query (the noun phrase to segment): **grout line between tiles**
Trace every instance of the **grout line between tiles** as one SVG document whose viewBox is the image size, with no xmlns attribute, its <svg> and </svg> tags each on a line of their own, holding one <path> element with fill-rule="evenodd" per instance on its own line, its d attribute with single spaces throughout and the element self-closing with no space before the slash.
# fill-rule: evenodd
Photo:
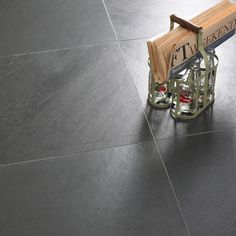
<svg viewBox="0 0 236 236">
<path fill-rule="evenodd" d="M 81 45 L 73 47 L 69 47 L 53 49 L 39 51 L 35 51 L 29 52 L 19 53 L 2 56 L 0 56 L 0 60 L 1 59 L 12 57 L 18 57 L 22 56 L 38 54 L 54 52 L 69 50 L 77 49 L 86 48 L 97 46 L 101 46 L 113 44 L 116 44 L 124 42 L 129 42 L 139 40 L 144 40 L 148 38 L 146 37 L 136 38 L 128 39 L 124 39 L 118 40 L 116 35 L 116 39 L 117 40 L 113 41 L 102 42 L 94 44 L 89 44 Z"/>
<path fill-rule="evenodd" d="M 209 134 L 222 132 L 234 130 L 233 131 L 236 129 L 236 127 L 230 127 L 230 128 L 215 130 L 203 132 L 200 132 L 191 134 L 181 135 L 173 137 L 170 137 L 157 139 L 157 141 L 161 141 L 168 140 L 177 139 L 181 138 L 192 137 L 196 136 Z"/>
<path fill-rule="evenodd" d="M 181 215 L 184 222 L 184 224 L 187 230 L 189 236 L 191 236 L 190 231 L 189 229 L 186 221 L 181 207 L 178 199 L 172 182 L 170 177 L 166 166 L 163 160 L 163 158 L 160 151 L 159 147 L 157 143 L 157 141 L 153 132 L 150 124 L 147 117 L 143 107 L 142 104 L 142 102 L 140 96 L 138 96 L 140 101 L 140 105 L 142 106 L 142 110 L 144 114 L 145 118 L 151 133 L 153 139 L 161 161 L 165 172 L 172 190 L 172 191 Z M 122 50 L 121 46 L 119 45 L 124 61 L 130 76 L 132 78 L 134 85 L 136 89 L 136 92 L 139 94 L 135 83 L 134 80 L 133 76 L 132 76 L 127 63 L 126 59 Z"/>
<path fill-rule="evenodd" d="M 143 140 L 145 141 L 140 141 L 127 144 L 118 145 L 116 146 L 112 146 L 104 148 L 98 148 L 94 150 L 89 150 L 78 152 L 68 153 L 62 154 L 64 155 L 59 155 L 44 157 L 35 159 L 20 161 L 11 163 L 1 164 L 0 163 L 0 168 L 3 167 L 5 167 L 14 165 L 29 164 L 27 163 L 39 162 L 53 159 L 62 158 L 69 158 L 78 155 L 90 152 L 103 151 L 112 149 L 116 148 L 127 147 L 133 145 L 141 144 L 150 142 L 153 140 Z"/>
<path fill-rule="evenodd" d="M 153 132 L 150 124 L 147 117 L 143 107 L 142 104 L 142 102 L 140 96 L 138 96 L 140 101 L 140 105 L 142 106 L 142 110 L 144 114 L 145 118 L 151 133 L 153 139 L 161 161 L 165 172 L 167 177 L 175 199 L 181 215 L 185 226 L 189 236 L 191 236 L 190 231 L 189 229 L 186 221 L 181 207 L 178 199 L 172 182 L 170 177 L 166 166 L 163 160 L 163 158 L 158 145 L 157 142 L 157 141 Z M 136 89 L 136 92 L 139 94 L 135 83 L 134 80 L 133 76 L 132 76 L 130 71 L 125 57 L 121 47 L 119 43 L 119 47 L 121 51 L 126 66 L 129 74 L 133 81 L 134 85 Z"/>
<path fill-rule="evenodd" d="M 141 97 L 139 96 L 138 95 L 139 99 L 140 105 L 142 106 L 142 110 L 147 123 L 151 133 L 153 139 L 158 153 L 163 166 L 164 170 L 166 174 L 175 199 L 179 210 L 181 215 L 186 229 L 189 236 L 191 236 L 190 231 L 188 227 L 187 223 L 182 210 L 178 199 L 173 185 L 170 177 L 166 166 L 165 164 L 156 140 L 156 139 L 152 130 L 146 114 L 142 104 Z M 129 69 L 129 67 L 123 51 L 121 45 L 119 41 L 113 24 L 106 6 L 105 1 L 106 0 L 102 0 L 105 9 L 109 20 L 115 36 L 118 42 L 119 48 L 121 52 L 125 65 L 130 77 L 131 77 L 135 88 L 137 93 L 139 95 L 137 87 L 134 79 Z"/>
<path fill-rule="evenodd" d="M 28 52 L 15 54 L 3 56 L 0 56 L 0 59 L 11 57 L 16 57 L 28 55 L 40 54 L 42 53 L 55 52 L 74 49 L 86 48 L 96 46 L 100 46 L 110 44 L 115 44 L 119 42 L 115 41 L 109 41 L 107 42 L 103 42 L 95 44 L 91 44 L 81 45 L 74 47 L 63 48 L 55 49 L 46 50 L 40 51 Z"/>
<path fill-rule="evenodd" d="M 181 215 L 184 222 L 184 224 L 187 230 L 189 236 L 192 236 L 190 235 L 190 231 L 189 229 L 186 221 L 181 207 L 178 199 L 172 182 L 170 177 L 166 166 L 163 160 L 163 158 L 160 151 L 159 147 L 157 143 L 157 141 L 153 132 L 150 124 L 147 117 L 143 107 L 142 104 L 142 102 L 140 96 L 138 96 L 140 101 L 140 105 L 142 106 L 142 110 L 144 114 L 145 118 L 149 128 L 155 144 L 157 150 L 159 155 L 164 169 L 168 179 L 170 185 L 174 196 L 176 201 Z M 128 64 L 125 57 L 122 49 L 119 43 L 119 47 L 121 51 L 126 66 L 130 76 L 132 79 L 135 87 L 136 89 L 136 91 L 139 95 L 138 90 L 134 81 L 134 79 L 129 69 Z"/>
<path fill-rule="evenodd" d="M 107 147 L 108 148 L 98 148 L 94 150 L 88 150 L 79 152 L 67 153 L 60 155 L 44 157 L 31 160 L 20 161 L 11 163 L 1 164 L 0 163 L 0 168 L 2 167 L 14 165 L 26 164 L 28 163 L 40 161 L 44 161 L 49 159 L 53 159 L 66 157 L 70 157 L 85 153 L 89 152 L 93 152 L 107 150 L 115 148 L 125 147 L 127 146 L 145 143 L 152 141 L 153 140 L 146 140 L 144 141 L 140 141 L 127 144 L 120 145 Z M 233 127 L 233 128 L 218 130 L 205 132 L 187 135 L 185 136 L 181 136 L 166 138 L 159 139 L 156 141 L 162 141 L 183 138 L 194 136 L 203 135 L 211 133 L 216 133 L 220 132 L 229 131 L 233 129 L 236 129 L 236 127 Z"/>
<path fill-rule="evenodd" d="M 119 41 L 118 37 L 113 24 L 109 13 L 105 3 L 105 0 L 102 0 L 103 5 L 107 15 L 108 19 L 110 23 L 110 25 L 112 29 L 114 34 L 117 41 Z"/>
</svg>

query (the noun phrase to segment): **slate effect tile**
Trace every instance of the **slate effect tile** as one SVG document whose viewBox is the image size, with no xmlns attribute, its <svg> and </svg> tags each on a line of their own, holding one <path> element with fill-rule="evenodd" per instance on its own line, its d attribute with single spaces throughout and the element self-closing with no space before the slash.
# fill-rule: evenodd
<svg viewBox="0 0 236 236">
<path fill-rule="evenodd" d="M 197 15 L 208 8 L 213 6 L 221 0 L 210 0 L 206 1 L 202 0 L 194 1 L 174 0 L 176 1 L 168 0 L 138 0 L 134 1 L 120 0 L 105 0 L 108 11 L 118 36 L 119 40 L 130 39 L 135 39 L 139 38 L 152 37 L 157 34 L 162 33 L 169 30 L 169 14 L 176 14 L 186 19 L 190 19 Z"/>
<path fill-rule="evenodd" d="M 125 54 L 126 60 L 127 58 L 129 68 L 137 86 L 144 108 L 145 107 L 147 115 L 153 131 L 157 139 L 169 138 L 172 137 L 193 134 L 202 132 L 219 130 L 224 129 L 230 129 L 236 126 L 236 121 L 235 117 L 236 111 L 236 106 L 234 106 L 234 101 L 236 101 L 236 95 L 234 91 L 236 87 L 236 79 L 235 81 L 236 67 L 235 55 L 236 49 L 236 38 L 235 36 L 217 48 L 216 52 L 219 57 L 219 62 L 216 85 L 216 95 L 214 104 L 198 117 L 190 121 L 175 121 L 170 115 L 169 109 L 159 110 L 161 109 L 151 109 L 149 105 L 146 103 L 148 90 L 147 87 L 148 73 L 149 69 L 147 62 L 148 54 L 146 44 L 146 40 L 131 41 L 122 43 L 122 48 Z"/>
<path fill-rule="evenodd" d="M 134 85 L 127 71 L 118 46 L 114 45 L 101 46 L 70 50 L 5 58 L 0 60 L 0 109 L 1 113 L 0 120 L 0 148 L 1 152 L 0 163 L 7 163 L 35 158 L 52 156 L 122 145 L 144 141 L 152 139 Z"/>
<path fill-rule="evenodd" d="M 193 137 L 181 138 L 160 141 L 159 145 L 161 149 L 162 156 L 166 165 L 174 186 L 182 209 L 188 224 L 192 236 L 221 236 L 223 235 L 232 236 L 236 235 L 236 216 L 235 212 L 236 206 L 236 151 L 236 131 L 226 131 L 202 135 L 198 135 Z"/>
<path fill-rule="evenodd" d="M 92 0 L 85 1 L 83 0 L 69 0 L 65 1 L 59 0 L 43 0 L 39 1 L 35 0 L 31 0 L 21 1 L 14 0 L 10 1 L 1 1 L 0 6 L 0 29 L 1 33 L 0 42 L 0 56 L 10 55 L 28 52 L 37 51 L 56 49 L 61 48 L 76 47 L 82 44 L 91 44 L 110 41 L 114 41 L 115 38 L 111 27 L 104 7 L 102 1 Z"/>
<path fill-rule="evenodd" d="M 134 145 L 84 153 L 74 156 L 23 163 L 0 167 L 0 220 L 1 224 L 0 235 L 23 236 L 27 235 L 42 236 L 60 235 L 101 236 L 118 236 L 122 235 L 133 236 L 143 235 L 182 236 L 187 235 L 183 222 L 164 171 L 153 141 Z"/>
</svg>

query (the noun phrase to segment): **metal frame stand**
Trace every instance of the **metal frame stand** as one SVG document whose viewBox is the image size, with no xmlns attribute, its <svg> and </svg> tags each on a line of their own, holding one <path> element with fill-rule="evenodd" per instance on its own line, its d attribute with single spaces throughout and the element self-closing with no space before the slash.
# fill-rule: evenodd
<svg viewBox="0 0 236 236">
<path fill-rule="evenodd" d="M 171 107 L 170 112 L 173 117 L 177 119 L 192 119 L 199 115 L 203 111 L 214 101 L 215 94 L 214 89 L 218 62 L 218 58 L 215 54 L 214 50 L 205 51 L 202 38 L 203 34 L 203 29 L 171 14 L 170 21 L 170 30 L 174 29 L 174 22 L 179 23 L 183 27 L 191 30 L 197 33 L 197 46 L 202 58 L 192 62 L 186 70 L 185 74 L 181 73 L 167 81 L 161 84 L 155 81 L 150 68 L 149 77 L 149 89 L 148 100 L 149 104 L 157 108 L 167 108 Z"/>
<path fill-rule="evenodd" d="M 172 91 L 173 101 L 171 108 L 171 114 L 174 118 L 183 119 L 193 119 L 206 109 L 214 100 L 215 94 L 214 89 L 218 63 L 218 58 L 213 51 L 206 52 L 203 47 L 202 42 L 202 30 L 200 30 L 198 34 L 198 48 L 202 56 L 201 63 L 192 62 L 187 70 L 188 72 L 188 76 L 187 80 L 183 80 L 183 76 L 178 76 L 172 79 L 174 80 Z M 180 88 L 186 86 L 193 95 L 188 98 L 183 96 L 183 90 Z M 187 109 L 184 109 L 184 104 L 188 106 Z"/>
</svg>

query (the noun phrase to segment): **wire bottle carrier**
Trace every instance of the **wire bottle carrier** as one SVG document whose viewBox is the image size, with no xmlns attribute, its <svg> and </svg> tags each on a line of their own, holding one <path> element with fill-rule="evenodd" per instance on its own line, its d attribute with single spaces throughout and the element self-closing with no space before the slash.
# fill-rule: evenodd
<svg viewBox="0 0 236 236">
<path fill-rule="evenodd" d="M 188 67 L 173 77 L 161 84 L 155 81 L 155 80 L 150 67 L 149 78 L 149 86 L 148 101 L 150 105 L 159 108 L 171 108 L 170 112 L 173 117 L 179 119 L 190 119 L 194 118 L 207 108 L 214 100 L 215 94 L 215 84 L 218 62 L 218 58 L 213 49 L 204 50 L 202 41 L 203 29 L 189 22 L 175 16 L 176 15 L 170 15 L 170 30 L 174 29 L 174 21 L 183 27 L 191 30 L 197 34 L 197 47 L 200 55 L 188 63 Z"/>
</svg>

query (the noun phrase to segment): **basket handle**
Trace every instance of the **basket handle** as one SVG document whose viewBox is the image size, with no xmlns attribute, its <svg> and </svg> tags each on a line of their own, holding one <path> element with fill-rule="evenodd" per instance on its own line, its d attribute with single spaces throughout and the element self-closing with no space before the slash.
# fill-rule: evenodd
<svg viewBox="0 0 236 236">
<path fill-rule="evenodd" d="M 188 21 L 176 16 L 177 15 L 171 14 L 173 15 L 170 15 L 171 26 L 171 30 L 173 29 L 174 25 L 174 23 L 178 23 L 180 26 L 184 28 L 192 31 L 197 34 L 198 34 L 201 29 L 202 31 L 202 27 L 198 26 L 194 24 L 189 21 Z"/>
</svg>

